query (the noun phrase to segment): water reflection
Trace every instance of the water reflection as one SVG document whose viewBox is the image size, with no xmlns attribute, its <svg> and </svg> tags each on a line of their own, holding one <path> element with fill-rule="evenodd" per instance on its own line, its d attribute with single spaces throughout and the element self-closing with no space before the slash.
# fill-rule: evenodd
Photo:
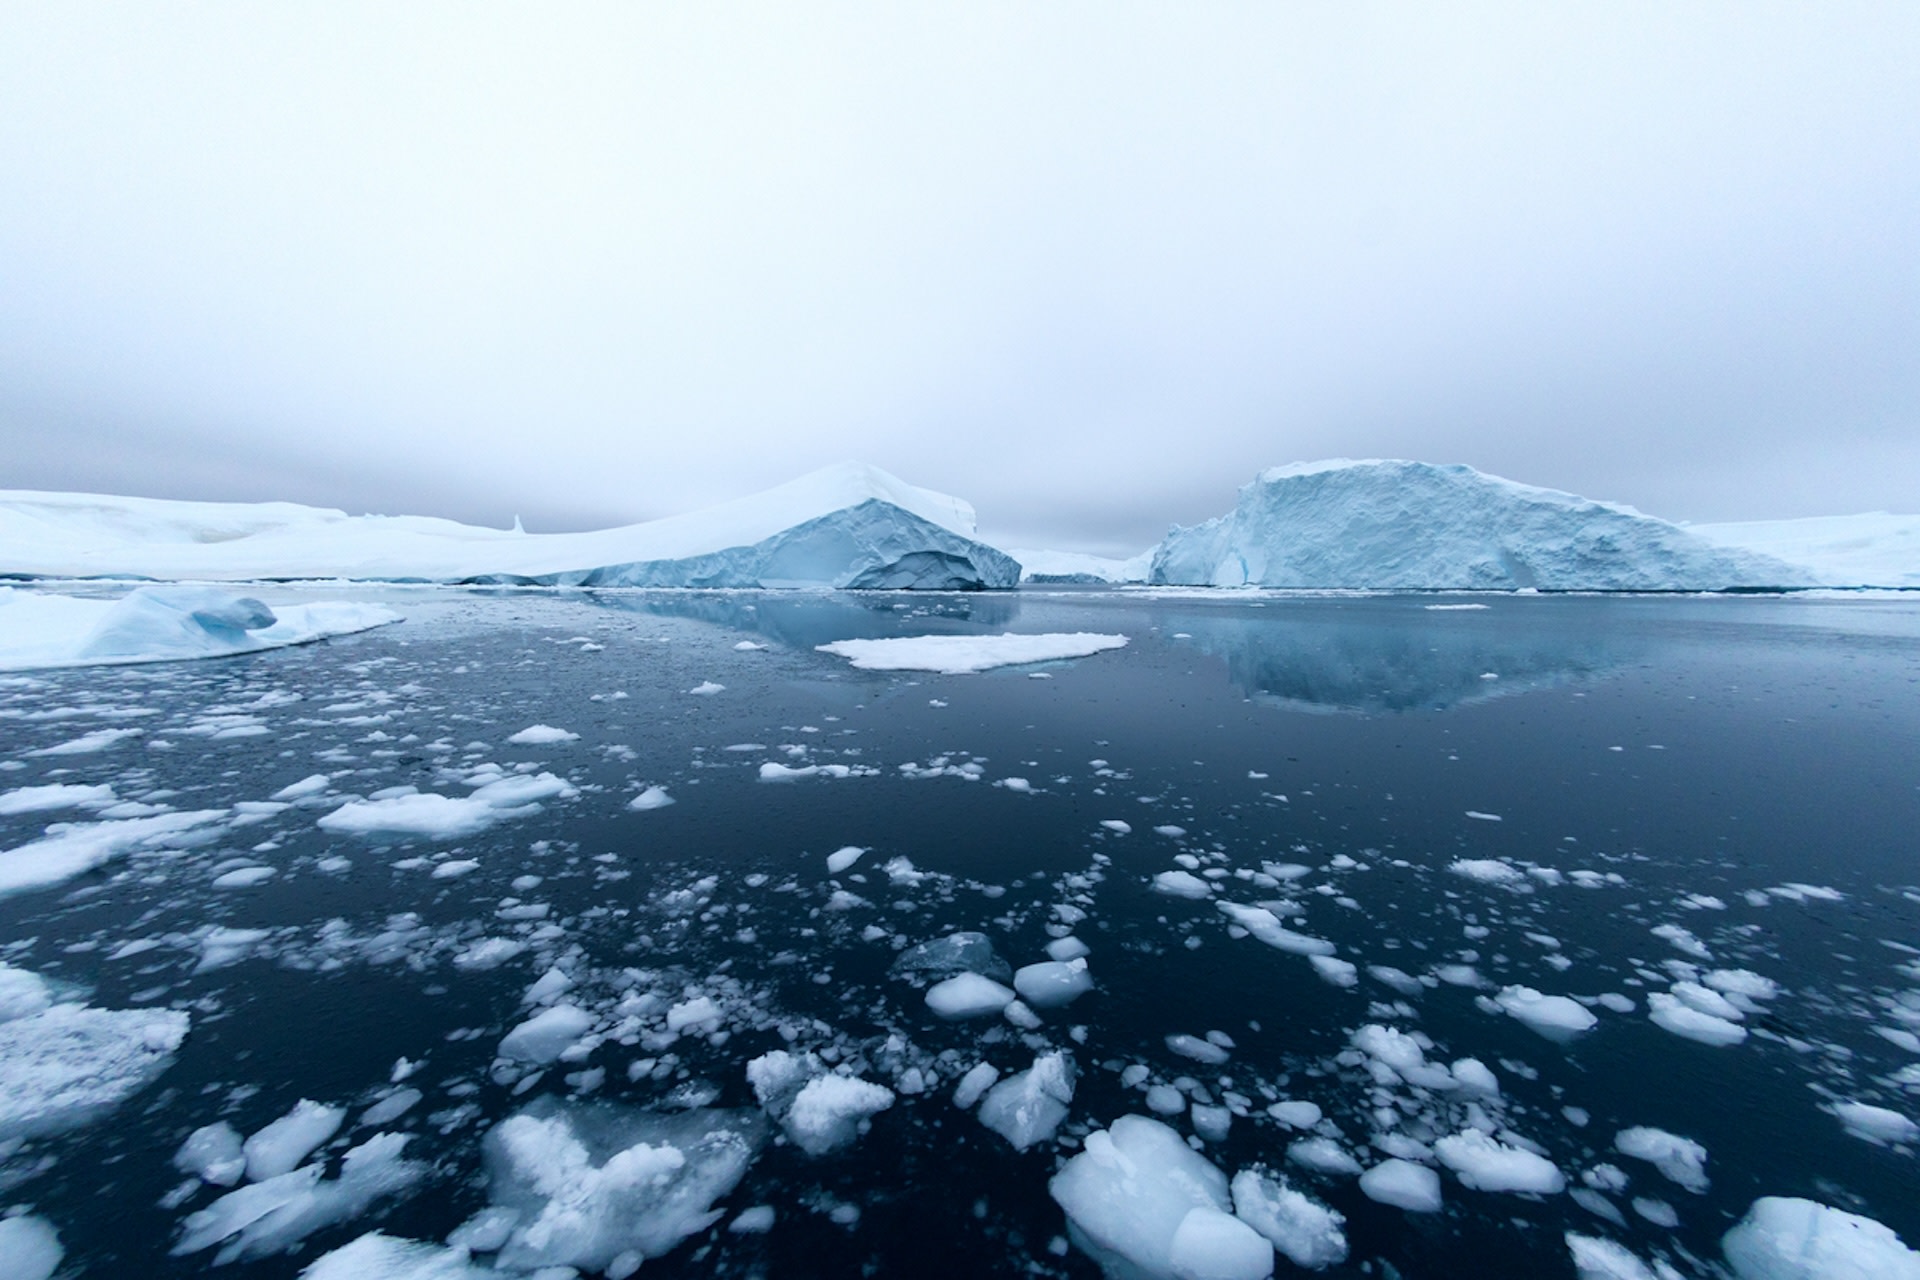
<svg viewBox="0 0 1920 1280">
<path fill-rule="evenodd" d="M 1225 658 L 1231 680 L 1250 696 L 1294 709 L 1314 711 L 1394 712 L 1445 708 L 1586 679 L 1627 663 L 1644 647 L 1569 613 L 1533 602 L 1477 610 L 1433 609 L 1405 598 L 1332 602 L 1308 601 L 1276 603 L 1266 609 L 1175 613 L 1163 624 L 1164 631 L 1210 655 Z"/>
<path fill-rule="evenodd" d="M 801 650 L 843 639 L 932 634 L 963 634 L 1011 629 L 1019 616 L 1022 604 L 1013 593 L 987 595 L 968 593 L 939 594 L 884 592 L 737 592 L 645 594 L 624 592 L 590 594 L 593 603 L 614 610 L 701 621 Z"/>
</svg>

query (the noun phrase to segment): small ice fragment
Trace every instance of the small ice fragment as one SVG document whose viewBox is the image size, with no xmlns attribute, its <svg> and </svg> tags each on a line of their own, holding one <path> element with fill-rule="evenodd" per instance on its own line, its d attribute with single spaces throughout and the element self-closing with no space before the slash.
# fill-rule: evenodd
<svg viewBox="0 0 1920 1280">
<path fill-rule="evenodd" d="M 1830 1104 L 1824 1108 L 1836 1117 L 1850 1135 L 1877 1145 L 1891 1145 L 1913 1143 L 1920 1135 L 1920 1125 L 1901 1113 L 1885 1108 L 1855 1101 Z"/>
<path fill-rule="evenodd" d="M 1045 949 L 1051 959 L 1063 963 L 1082 958 L 1090 953 L 1090 948 L 1078 937 L 1069 935 L 1065 937 L 1054 939 L 1047 944 Z"/>
<path fill-rule="evenodd" d="M 953 1098 L 954 1104 L 962 1109 L 969 1109 L 999 1079 L 1000 1071 L 990 1063 L 982 1062 L 964 1074 L 955 1089 Z"/>
<path fill-rule="evenodd" d="M 1267 1109 L 1268 1114 L 1290 1128 L 1304 1130 L 1312 1129 L 1323 1118 L 1323 1111 L 1316 1103 L 1300 1100 L 1286 1100 L 1273 1103 Z"/>
<path fill-rule="evenodd" d="M 1709 1046 L 1724 1047 L 1740 1043 L 1748 1037 L 1747 1029 L 1735 1023 L 1700 1011 L 1669 993 L 1653 993 L 1647 996 L 1650 1020 L 1671 1033 Z"/>
<path fill-rule="evenodd" d="M 1696 1194 L 1705 1194 L 1710 1184 L 1705 1168 L 1708 1152 L 1697 1142 L 1650 1126 L 1637 1126 L 1616 1133 L 1615 1148 L 1625 1155 L 1652 1163 L 1669 1180 Z"/>
<path fill-rule="evenodd" d="M 652 785 L 647 787 L 628 802 L 627 807 L 630 811 L 648 811 L 665 807 L 676 802 L 662 786 Z"/>
<path fill-rule="evenodd" d="M 1503 989 L 1495 998 L 1495 1002 L 1505 1012 L 1547 1039 L 1564 1044 L 1596 1025 L 1598 1020 L 1592 1012 L 1569 997 L 1544 994 L 1533 988 L 1521 985 L 1512 985 Z"/>
<path fill-rule="evenodd" d="M 1433 1170 L 1403 1159 L 1392 1158 L 1374 1166 L 1361 1175 L 1359 1182 L 1361 1191 L 1374 1201 L 1411 1212 L 1425 1213 L 1438 1212 L 1442 1206 L 1440 1178 Z"/>
<path fill-rule="evenodd" d="M 867 850 L 861 847 L 845 846 L 828 855 L 826 862 L 828 874 L 837 875 L 854 866 Z"/>
<path fill-rule="evenodd" d="M 957 974 L 930 987 L 925 996 L 926 1003 L 939 1017 L 955 1020 L 1001 1013 L 1014 998 L 1014 991 L 982 975 L 970 972 Z"/>
<path fill-rule="evenodd" d="M 0 1219 L 0 1274 L 11 1280 L 49 1280 L 59 1267 L 65 1256 L 56 1231 L 43 1217 L 30 1215 Z"/>
<path fill-rule="evenodd" d="M 1024 966 L 1014 974 L 1014 988 L 1029 1005 L 1041 1008 L 1062 1007 L 1092 989 L 1093 983 L 1084 958 L 1065 962 L 1050 961 Z"/>
<path fill-rule="evenodd" d="M 1184 1034 L 1174 1034 L 1166 1037 L 1166 1044 L 1169 1050 L 1176 1054 L 1207 1065 L 1222 1065 L 1230 1058 L 1227 1050 L 1204 1039 Z"/>
<path fill-rule="evenodd" d="M 1151 879 L 1154 892 L 1169 896 L 1198 900 L 1212 897 L 1213 889 L 1207 881 L 1184 870 L 1173 870 L 1158 873 Z"/>
<path fill-rule="evenodd" d="M 1100 821 L 1100 826 L 1115 833 L 1124 835 L 1131 833 L 1132 829 L 1131 825 L 1123 820 L 1113 819 Z"/>
<path fill-rule="evenodd" d="M 251 1181 L 261 1182 L 290 1172 L 299 1166 L 311 1152 L 333 1137 L 345 1119 L 345 1109 L 301 1099 L 290 1111 L 247 1138 L 243 1146 L 247 1176 Z"/>
<path fill-rule="evenodd" d="M 542 724 L 535 724 L 519 731 L 506 738 L 507 743 L 518 745 L 544 745 L 559 744 L 577 741 L 580 735 L 558 727 Z"/>
<path fill-rule="evenodd" d="M 1022 1151 L 1052 1136 L 1065 1118 L 1074 1093 L 1074 1073 L 1072 1059 L 1063 1052 L 1057 1051 L 1036 1057 L 1030 1069 L 995 1083 L 981 1102 L 978 1114 L 980 1121 Z"/>
<path fill-rule="evenodd" d="M 593 1025 L 593 1017 L 572 1004 L 558 1004 L 534 1015 L 508 1032 L 498 1047 L 499 1056 L 543 1067 L 558 1059 L 561 1053 Z"/>
<path fill-rule="evenodd" d="M 712 681 L 704 681 L 699 685 L 688 691 L 691 695 L 709 696 L 725 690 L 726 686 Z"/>
<path fill-rule="evenodd" d="M 1357 1160 L 1336 1142 L 1329 1138 L 1313 1137 L 1295 1141 L 1288 1146 L 1287 1155 L 1289 1160 L 1315 1172 L 1338 1176 L 1355 1176 L 1363 1171 Z"/>
<path fill-rule="evenodd" d="M 728 1232 L 746 1234 L 764 1234 L 772 1229 L 776 1221 L 776 1211 L 772 1205 L 757 1205 L 741 1211 L 728 1225 Z M 752 648 L 764 648 L 747 642 L 742 643 Z"/>
<path fill-rule="evenodd" d="M 1440 1139 L 1434 1143 L 1434 1152 L 1441 1163 L 1454 1172 L 1464 1186 L 1479 1191 L 1525 1193 L 1543 1195 L 1557 1194 L 1566 1188 L 1564 1177 L 1553 1163 L 1535 1153 L 1500 1142 L 1479 1131 L 1469 1129 Z"/>
<path fill-rule="evenodd" d="M 1348 988 L 1356 986 L 1358 981 L 1357 967 L 1352 963 L 1332 956 L 1322 955 L 1310 956 L 1310 962 L 1318 975 L 1328 983 L 1337 987 Z"/>
<path fill-rule="evenodd" d="M 1907 1247 L 1889 1227 L 1875 1220 L 1800 1198 L 1764 1197 L 1755 1201 L 1744 1218 L 1722 1237 L 1722 1253 L 1740 1280 L 1920 1280 L 1920 1253 Z"/>
<path fill-rule="evenodd" d="M 1469 810 L 1465 812 L 1465 816 L 1471 819 L 1493 822 L 1500 822 L 1504 819 L 1499 815 L 1485 812 Z"/>
<path fill-rule="evenodd" d="M 239 1182 L 247 1167 L 240 1134 L 228 1122 L 220 1121 L 196 1129 L 185 1141 L 172 1158 L 174 1167 L 214 1185 L 231 1186 Z"/>
<path fill-rule="evenodd" d="M 1345 1216 L 1291 1186 L 1286 1177 L 1255 1166 L 1239 1172 L 1230 1184 L 1235 1215 L 1254 1228 L 1297 1266 L 1314 1271 L 1338 1264 L 1348 1257 L 1348 1243 L 1343 1230 Z"/>
</svg>

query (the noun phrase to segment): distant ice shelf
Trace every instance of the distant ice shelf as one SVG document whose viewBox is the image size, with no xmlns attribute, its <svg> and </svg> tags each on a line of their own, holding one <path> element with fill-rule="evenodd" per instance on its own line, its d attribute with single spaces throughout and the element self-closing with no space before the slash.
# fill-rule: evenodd
<svg viewBox="0 0 1920 1280">
<path fill-rule="evenodd" d="M 1021 564 L 1021 582 L 1108 584 L 1144 583 L 1147 579 L 1156 547 L 1129 558 L 1119 559 L 1077 552 L 1022 548 L 1009 548 L 1006 553 Z"/>
<path fill-rule="evenodd" d="M 84 494 L 0 491 L 0 574 L 37 577 L 114 577 L 209 581 L 337 579 L 450 583 L 625 587 L 955 589 L 1012 588 L 1021 569 L 1013 558 L 976 540 L 974 509 L 962 500 L 906 484 L 878 468 L 849 463 L 823 469 L 771 490 L 691 513 L 605 531 L 546 535 L 482 528 L 429 517 L 349 516 L 344 512 L 285 503 L 241 504 L 181 502 Z"/>
</svg>

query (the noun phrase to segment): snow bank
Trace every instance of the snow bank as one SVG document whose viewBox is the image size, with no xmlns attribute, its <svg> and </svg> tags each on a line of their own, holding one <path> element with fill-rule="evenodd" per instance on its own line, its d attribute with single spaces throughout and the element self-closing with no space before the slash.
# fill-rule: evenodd
<svg viewBox="0 0 1920 1280">
<path fill-rule="evenodd" d="M 601 586 L 926 588 L 955 589 L 1016 586 L 1020 567 L 1014 559 L 974 539 L 974 510 L 964 501 L 905 484 L 877 468 L 849 463 L 826 468 L 759 494 L 679 516 L 599 532 L 537 535 L 475 527 L 427 517 L 348 517 L 344 512 L 285 504 L 190 503 L 82 494 L 0 491 L 0 573 L 66 577 L 131 576 L 168 580 L 351 579 Z"/>
<path fill-rule="evenodd" d="M 1209 1280 L 1260 1280 L 1273 1272 L 1273 1249 L 1258 1231 L 1231 1215 L 1227 1178 L 1218 1168 L 1190 1149 L 1173 1129 L 1146 1116 L 1128 1115 L 1087 1136 L 1082 1152 L 1069 1160 L 1049 1182 L 1050 1194 L 1068 1216 L 1072 1241 L 1113 1274 L 1171 1280 L 1175 1277 L 1205 1277 Z"/>
<path fill-rule="evenodd" d="M 1769 521 L 1688 525 L 1688 531 L 1720 547 L 1765 555 L 1804 568 L 1820 582 L 1834 586 L 1920 588 L 1920 516 L 1879 513 Z"/>
<path fill-rule="evenodd" d="M 848 658 L 854 667 L 867 670 L 916 670 L 950 674 L 968 674 L 996 667 L 1076 658 L 1127 645 L 1126 636 L 1085 633 L 1057 633 L 1033 635 L 1005 634 L 998 636 L 931 636 L 845 640 L 816 646 L 817 650 Z"/>
<path fill-rule="evenodd" d="M 1682 528 L 1624 507 L 1515 483 L 1462 466 L 1391 460 L 1339 460 L 1270 469 L 1242 490 L 1234 512 L 1191 528 L 1175 527 L 1155 551 L 1148 581 L 1157 584 L 1378 589 L 1717 590 L 1738 587 L 1816 585 L 1810 572 L 1753 552 L 1720 546 Z"/>
<path fill-rule="evenodd" d="M 763 1141 L 764 1123 L 754 1112 L 698 1108 L 669 1116 L 613 1104 L 567 1103 L 544 1097 L 496 1125 L 484 1140 L 490 1198 L 509 1227 L 497 1253 L 503 1271 L 567 1266 L 614 1276 L 629 1276 L 645 1259 L 663 1256 L 685 1238 L 708 1227 L 723 1215 L 712 1205 L 733 1190 L 750 1165 Z"/>
<path fill-rule="evenodd" d="M 1755 1201 L 1744 1218 L 1722 1237 L 1722 1252 L 1738 1280 L 1920 1280 L 1920 1253 L 1908 1248 L 1892 1230 L 1875 1220 L 1803 1199 L 1767 1196 Z"/>
<path fill-rule="evenodd" d="M 301 644 L 401 621 L 400 615 L 383 606 L 342 602 L 321 602 L 269 608 L 258 600 L 215 587 L 168 585 L 139 588 L 117 600 L 92 599 L 0 586 L 0 671 L 170 661 L 225 656 Z"/>
</svg>

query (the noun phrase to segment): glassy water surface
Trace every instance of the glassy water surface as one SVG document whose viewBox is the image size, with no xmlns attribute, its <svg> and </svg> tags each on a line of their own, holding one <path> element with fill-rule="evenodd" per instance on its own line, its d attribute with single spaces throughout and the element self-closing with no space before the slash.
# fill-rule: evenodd
<svg viewBox="0 0 1920 1280">
<path fill-rule="evenodd" d="M 1219 596 L 1065 591 L 983 596 L 393 592 L 406 624 L 317 646 L 212 662 L 50 673 L 0 680 L 0 796 L 63 784 L 71 805 L 0 814 L 0 849 L 95 839 L 92 869 L 0 898 L 0 959 L 98 1010 L 179 1010 L 188 1029 L 162 1070 L 115 1108 L 0 1141 L 3 1198 L 54 1224 L 74 1274 L 288 1276 L 364 1233 L 473 1245 L 482 1264 L 554 1194 L 585 1220 L 620 1197 L 551 1168 L 545 1194 L 507 1170 L 504 1135 L 564 1122 L 596 1161 L 636 1140 L 695 1153 L 654 1236 L 605 1265 L 667 1275 L 1098 1276 L 1047 1184 L 1090 1134 L 1127 1114 L 1157 1114 L 1226 1175 L 1263 1167 L 1342 1214 L 1350 1253 L 1329 1275 L 1571 1276 L 1565 1232 L 1610 1238 L 1685 1275 L 1707 1275 L 1721 1235 L 1759 1195 L 1803 1196 L 1866 1214 L 1920 1242 L 1920 1168 L 1913 1148 L 1842 1123 L 1849 1103 L 1920 1112 L 1920 605 L 1897 600 Z M 947 1021 L 896 963 L 911 947 L 961 931 L 981 932 L 1010 970 L 1085 948 L 1091 989 L 1062 1005 Z M 963 676 L 859 671 L 813 646 L 850 637 L 1010 631 L 1125 633 L 1129 647 L 1082 660 Z M 175 1162 L 188 1134 L 221 1121 L 250 1136 L 305 1101 L 343 1110 L 300 1186 L 251 1208 Z M 1008 1078 L 1058 1051 L 1072 1088 L 1058 1129 L 1021 1150 L 954 1100 L 956 1085 L 983 1061 Z M 1564 1190 L 1476 1190 L 1436 1145 L 1471 1130 L 1551 1162 Z M 866 1119 L 809 1130 L 759 1060 L 870 1082 Z M 1395 1156 L 1440 1171 L 1440 1210 L 1416 1213 L 1368 1199 L 1353 1175 L 1302 1163 L 1317 1150 L 1369 1167 Z M 1649 1126 L 1700 1144 L 1704 1178 L 1622 1152 L 1618 1134 Z M 115 842 L 99 832 L 176 815 Z"/>
</svg>

